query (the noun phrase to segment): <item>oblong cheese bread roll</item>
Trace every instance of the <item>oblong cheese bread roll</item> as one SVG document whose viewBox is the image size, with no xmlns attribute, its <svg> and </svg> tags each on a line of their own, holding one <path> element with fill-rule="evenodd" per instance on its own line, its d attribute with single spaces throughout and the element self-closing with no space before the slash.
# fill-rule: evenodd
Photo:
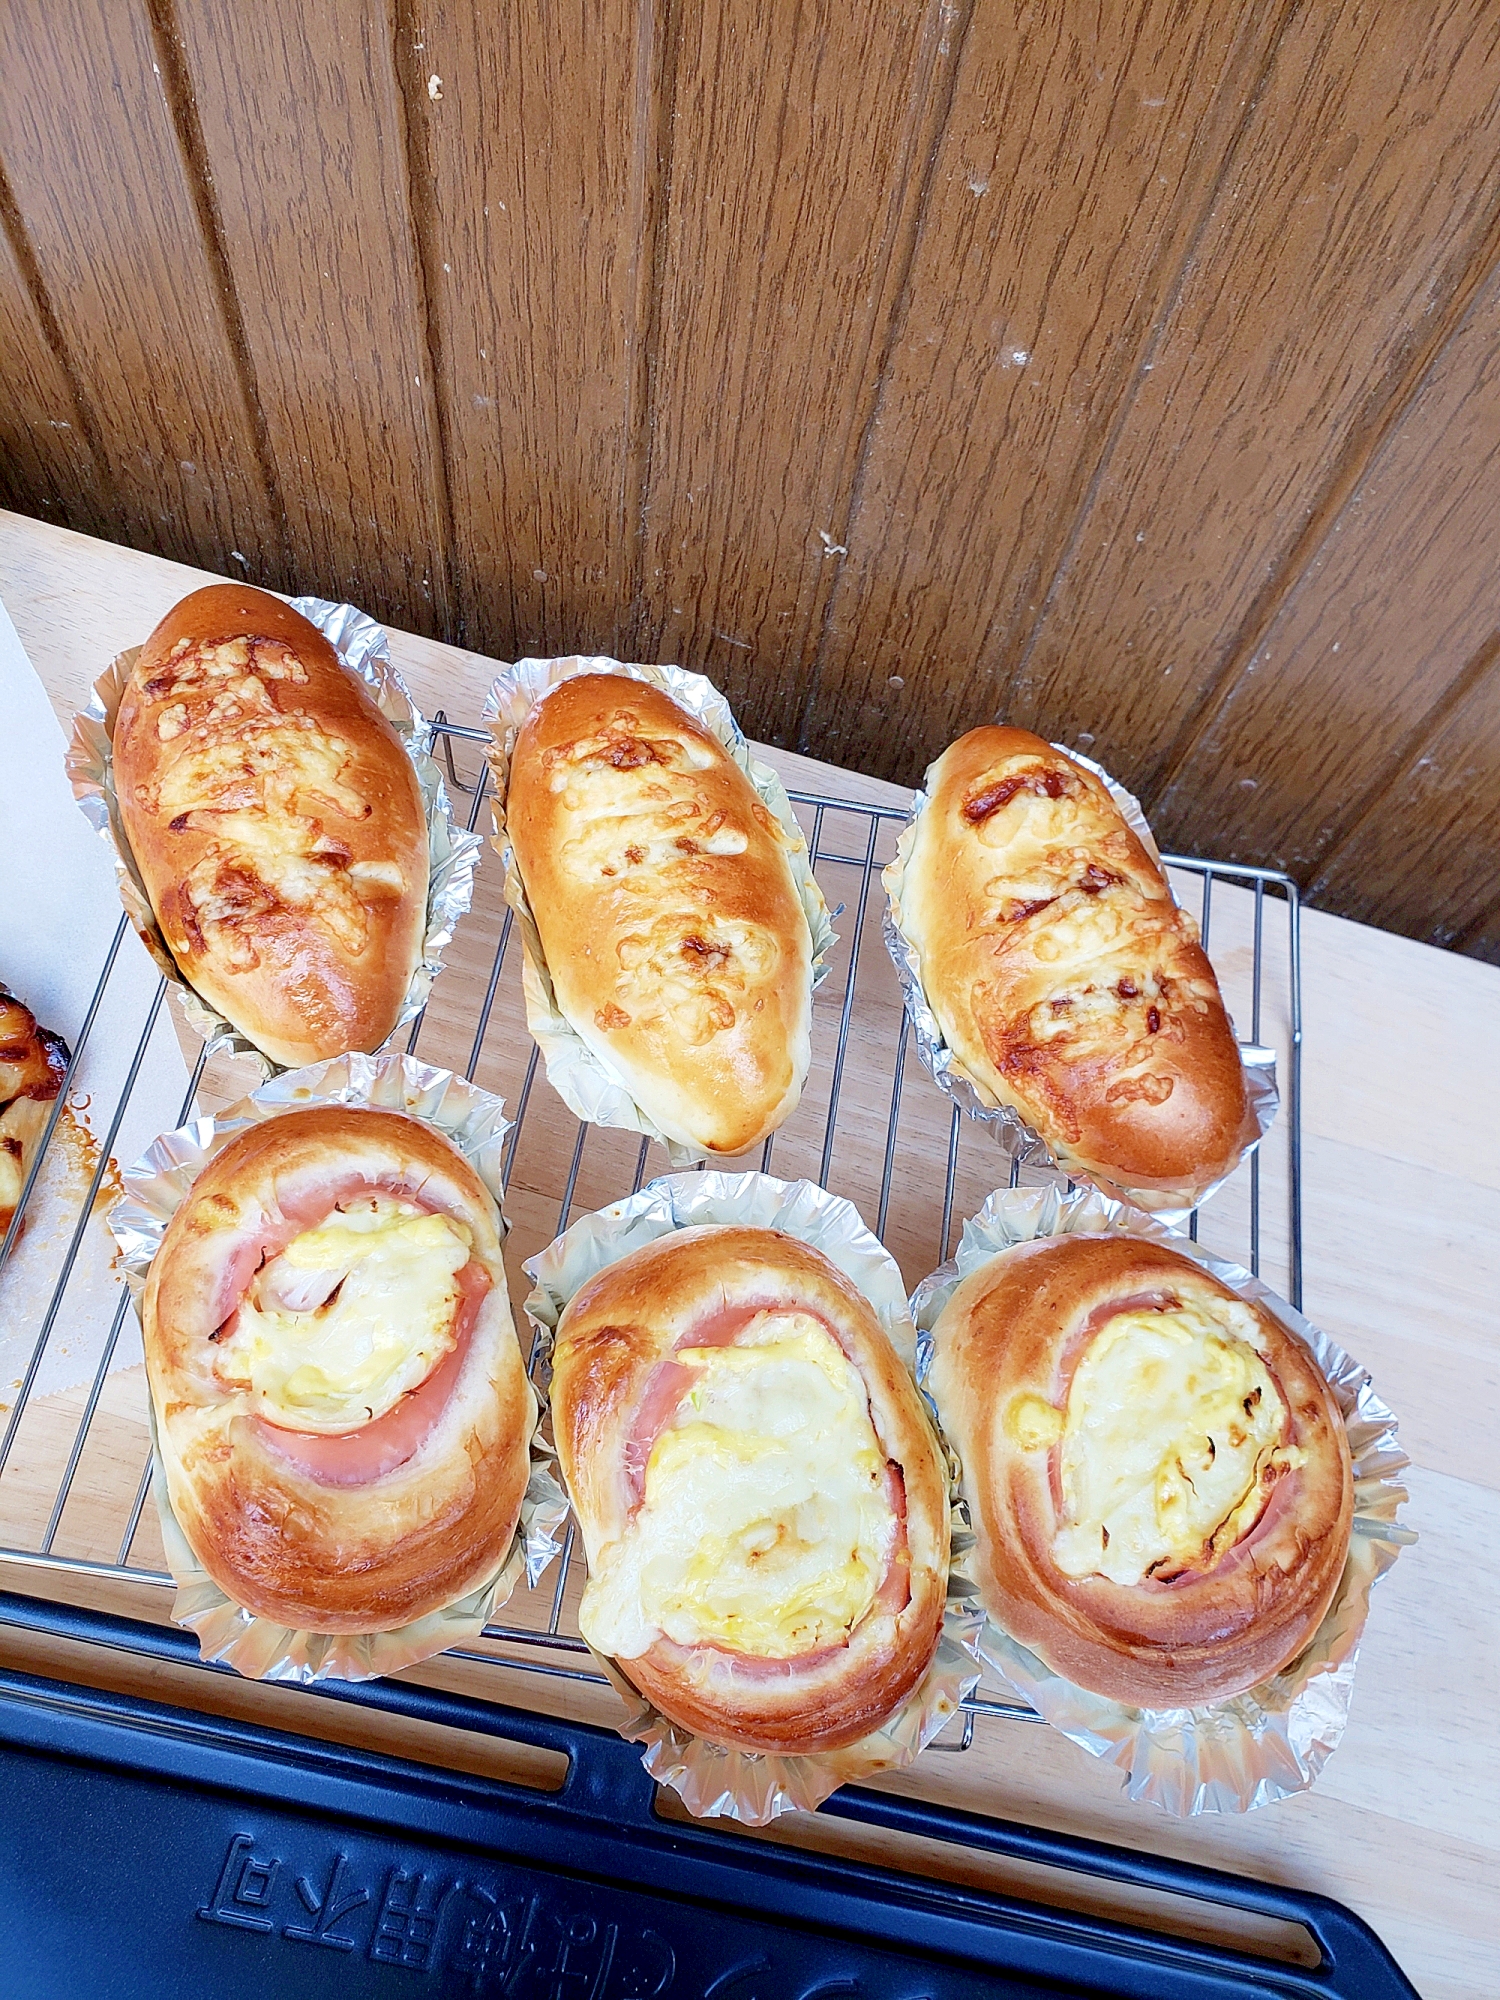
<svg viewBox="0 0 1500 2000">
<path fill-rule="evenodd" d="M 980 1594 L 1003 1628 L 1075 1684 L 1128 1704 L 1157 1710 L 1217 1701 L 1265 1681 L 1299 1653 L 1322 1620 L 1344 1570 L 1352 1516 L 1352 1479 L 1345 1423 L 1309 1353 L 1267 1309 L 1242 1299 L 1179 1252 L 1129 1236 L 1072 1235 L 1022 1244 L 995 1257 L 958 1286 L 933 1329 L 935 1355 L 927 1384 L 958 1453 L 975 1533 Z"/>
<path fill-rule="evenodd" d="M 1036 735 L 1015 728 L 985 725 L 951 744 L 927 774 L 928 803 L 919 815 L 899 900 L 899 923 L 919 956 L 923 987 L 946 1040 L 987 1102 L 1012 1106 L 1068 1169 L 1143 1188 L 1200 1187 L 1229 1169 L 1257 1133 L 1235 1038 L 1193 919 L 1174 904 L 1164 877 L 1095 775 Z"/>
<path fill-rule="evenodd" d="M 428 852 L 422 799 L 410 758 L 362 684 L 311 622 L 268 593 L 228 583 L 195 591 L 169 612 L 142 647 L 120 705 L 113 734 L 115 776 L 122 824 L 166 943 L 187 981 L 275 1062 L 292 1068 L 351 1050 L 375 1051 L 392 1032 L 422 948 L 428 880 Z"/>
<path fill-rule="evenodd" d="M 760 1141 L 796 1109 L 810 1060 L 812 938 L 789 860 L 789 838 L 719 742 L 664 692 L 624 675 L 586 674 L 559 683 L 530 711 L 514 745 L 505 810 L 507 829 L 535 917 L 558 1005 L 563 1015 L 666 1135 L 685 1145 L 734 1155 Z"/>
<path fill-rule="evenodd" d="M 471 1168 L 440 1134 L 404 1114 L 348 1106 L 290 1110 L 235 1137 L 205 1168 L 170 1222 L 141 1300 L 145 1354 L 170 1502 L 196 1557 L 227 1595 L 256 1614 L 319 1633 L 391 1630 L 459 1599 L 497 1570 L 513 1537 L 527 1480 L 536 1407 L 510 1317 L 496 1205 Z"/>
<path fill-rule="evenodd" d="M 917 1391 L 867 1300 L 819 1251 L 773 1230 L 720 1225 L 683 1230 L 625 1256 L 576 1293 L 559 1322 L 551 1397 L 559 1457 L 584 1537 L 590 1573 L 580 1610 L 581 1631 L 669 1718 L 715 1742 L 768 1752 L 801 1753 L 846 1746 L 879 1727 L 921 1683 L 938 1645 L 950 1558 L 945 1474 Z"/>
</svg>

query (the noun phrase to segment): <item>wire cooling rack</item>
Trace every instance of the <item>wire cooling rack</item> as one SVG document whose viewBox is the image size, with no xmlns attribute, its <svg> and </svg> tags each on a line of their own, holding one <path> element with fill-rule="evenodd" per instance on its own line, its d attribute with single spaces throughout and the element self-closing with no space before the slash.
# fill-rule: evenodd
<svg viewBox="0 0 1500 2000">
<path fill-rule="evenodd" d="M 915 1053 L 882 933 L 880 867 L 893 856 L 903 810 L 792 790 L 816 871 L 841 933 L 831 975 L 815 999 L 812 1068 L 798 1113 L 751 1155 L 725 1165 L 811 1179 L 853 1200 L 914 1283 L 948 1255 L 962 1222 L 998 1183 L 1034 1185 L 1063 1176 L 1030 1164 L 1018 1169 L 937 1090 Z M 99 1156 L 73 1227 L 58 1238 L 55 1275 L 17 1379 L 0 1383 L 0 1570 L 53 1576 L 171 1589 L 152 1513 L 145 1380 L 124 1286 L 92 1339 L 76 1340 L 92 1210 L 112 1183 L 111 1157 L 148 1060 L 181 1045 L 186 1081 L 176 1120 L 218 1109 L 254 1085 L 242 1062 L 210 1061 L 176 1023 L 164 981 L 148 1008 L 116 1089 L 88 1107 Z M 524 1025 L 518 946 L 495 855 L 485 856 L 471 913 L 460 925 L 426 1009 L 405 1034 L 404 1048 L 503 1095 L 516 1121 L 504 1156 L 509 1268 L 518 1326 L 528 1283 L 519 1266 L 575 1217 L 637 1188 L 669 1164 L 652 1141 L 579 1124 L 550 1089 Z M 1283 1106 L 1269 1138 L 1188 1227 L 1301 1305 L 1299 902 L 1295 885 L 1280 872 L 1169 855 L 1174 892 L 1195 914 L 1242 1038 L 1276 1047 Z M 601 1684 L 575 1623 L 584 1562 L 570 1527 L 560 1562 L 535 1591 L 519 1591 L 479 1647 L 454 1651 L 457 1658 L 483 1662 L 505 1681 L 519 1673 Z M 74 1047 L 68 1075 L 0 1255 L 0 1280 L 92 1036 L 118 1002 L 122 917 Z M 489 797 L 483 733 L 438 715 L 434 736 L 474 829 Z M 1026 1705 L 979 1692 L 967 1703 L 957 1732 L 933 1747 L 965 1749 L 978 1715 L 1038 1720 Z"/>
</svg>

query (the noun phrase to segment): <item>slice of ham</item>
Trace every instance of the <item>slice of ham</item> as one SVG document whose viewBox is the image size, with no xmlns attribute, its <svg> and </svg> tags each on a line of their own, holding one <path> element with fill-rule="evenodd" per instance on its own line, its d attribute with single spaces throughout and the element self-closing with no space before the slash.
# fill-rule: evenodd
<svg viewBox="0 0 1500 2000">
<path fill-rule="evenodd" d="M 415 1455 L 437 1424 L 461 1375 L 481 1305 L 492 1284 L 484 1268 L 472 1259 L 458 1274 L 459 1300 L 455 1318 L 455 1344 L 420 1385 L 403 1395 L 389 1411 L 356 1431 L 333 1436 L 289 1431 L 258 1417 L 251 1419 L 257 1433 L 275 1452 L 324 1485 L 345 1486 L 367 1484 L 392 1472 Z"/>
</svg>

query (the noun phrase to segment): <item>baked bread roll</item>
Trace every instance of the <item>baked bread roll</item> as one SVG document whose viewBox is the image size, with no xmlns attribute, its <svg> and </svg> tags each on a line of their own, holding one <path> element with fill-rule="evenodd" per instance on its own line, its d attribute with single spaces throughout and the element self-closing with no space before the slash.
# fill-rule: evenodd
<svg viewBox="0 0 1500 2000">
<path fill-rule="evenodd" d="M 670 1719 L 712 1741 L 764 1752 L 807 1753 L 847 1746 L 880 1726 L 921 1683 L 938 1645 L 948 1580 L 949 1534 L 945 1471 L 919 1395 L 867 1300 L 821 1253 L 777 1231 L 718 1225 L 684 1230 L 625 1256 L 576 1293 L 558 1325 L 551 1396 L 558 1455 L 584 1538 L 590 1572 L 579 1613 L 583 1635 Z"/>
<path fill-rule="evenodd" d="M 141 1299 L 145 1355 L 170 1503 L 199 1562 L 233 1601 L 291 1628 L 346 1634 L 394 1629 L 461 1598 L 498 1569 L 514 1534 L 527 1481 L 535 1407 L 510 1316 L 495 1204 L 471 1168 L 439 1134 L 402 1113 L 347 1107 L 293 1109 L 236 1136 L 205 1168 L 170 1222 Z"/>
<path fill-rule="evenodd" d="M 30 1168 L 69 1063 L 69 1051 L 60 1037 L 39 1027 L 32 1012 L 0 984 L 0 1243 L 8 1232 Z"/>
<path fill-rule="evenodd" d="M 187 982 L 275 1062 L 293 1068 L 351 1050 L 374 1052 L 391 1034 L 422 949 L 429 853 L 416 773 L 395 731 L 320 631 L 287 605 L 264 592 L 227 583 L 194 591 L 165 617 L 142 647 L 120 705 L 112 738 L 121 821 L 167 946 Z"/>
<path fill-rule="evenodd" d="M 728 1156 L 755 1145 L 792 1114 L 810 1061 L 813 941 L 789 860 L 789 837 L 717 740 L 664 692 L 623 675 L 586 674 L 559 683 L 534 706 L 519 732 L 510 767 L 505 821 L 562 1014 L 665 1134 L 685 1145 Z"/>
<path fill-rule="evenodd" d="M 895 915 L 920 960 L 922 985 L 947 1042 L 985 1103 L 1013 1107 L 1067 1170 L 1133 1188 L 1194 1193 L 1229 1170 L 1257 1133 L 1236 1041 L 1193 919 L 1175 905 L 1163 875 L 1095 775 L 1035 734 L 985 725 L 954 742 L 931 767 Z"/>
<path fill-rule="evenodd" d="M 1345 1567 L 1352 1516 L 1352 1479 L 1345 1425 L 1327 1384 L 1306 1350 L 1269 1311 L 1238 1296 L 1177 1251 L 1129 1236 L 1074 1235 L 1030 1242 L 998 1255 L 958 1286 L 933 1330 L 935 1356 L 927 1384 L 962 1463 L 982 1599 L 1004 1629 L 1076 1685 L 1130 1705 L 1157 1710 L 1214 1702 L 1261 1683 L 1298 1655 L 1324 1617 Z"/>
</svg>

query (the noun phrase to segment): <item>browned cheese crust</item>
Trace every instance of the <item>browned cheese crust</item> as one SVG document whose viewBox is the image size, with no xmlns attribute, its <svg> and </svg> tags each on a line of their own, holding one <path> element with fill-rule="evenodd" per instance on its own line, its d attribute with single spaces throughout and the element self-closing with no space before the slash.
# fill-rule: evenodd
<svg viewBox="0 0 1500 2000">
<path fill-rule="evenodd" d="M 1193 919 L 1175 906 L 1163 877 L 1097 777 L 1034 734 L 988 725 L 969 732 L 946 750 L 928 775 L 929 802 L 920 817 L 900 899 L 899 919 L 919 955 L 924 989 L 949 1045 L 988 1101 L 1013 1107 L 1067 1167 L 1143 1189 L 1200 1183 L 1227 1171 L 1256 1133 L 1234 1035 Z"/>
<path fill-rule="evenodd" d="M 67 1068 L 70 1053 L 60 1037 L 39 1027 L 32 1012 L 0 985 L 0 1241 L 9 1229 L 37 1148 Z"/>
<path fill-rule="evenodd" d="M 511 765 L 505 820 L 536 921 L 560 1010 L 665 1133 L 683 1143 L 730 1155 L 757 1144 L 795 1110 L 810 1060 L 812 944 L 782 829 L 718 741 L 663 692 L 623 675 L 581 675 L 557 685 L 533 709 L 519 733 Z"/>
<path fill-rule="evenodd" d="M 796 1307 L 821 1315 L 864 1380 L 874 1430 L 904 1489 L 910 1576 L 908 1601 L 893 1614 L 876 1603 L 854 1629 L 845 1647 L 775 1664 L 777 1672 L 746 1672 L 733 1654 L 708 1645 L 686 1648 L 661 1640 L 621 1666 L 628 1677 L 669 1719 L 711 1740 L 772 1753 L 802 1753 L 844 1747 L 879 1727 L 919 1685 L 936 1651 L 945 1603 L 950 1554 L 946 1482 L 938 1446 L 917 1391 L 867 1300 L 819 1251 L 777 1231 L 724 1225 L 684 1230 L 623 1257 L 574 1295 L 558 1327 L 551 1397 L 558 1456 L 590 1558 L 625 1532 L 633 1507 L 625 1452 L 654 1373 L 704 1320 L 729 1308 Z"/>
<path fill-rule="evenodd" d="M 495 1205 L 470 1166 L 433 1130 L 402 1114 L 346 1106 L 292 1110 L 236 1136 L 205 1168 L 173 1218 L 150 1271 L 141 1306 L 148 1377 L 172 1506 L 198 1561 L 233 1601 L 290 1627 L 330 1634 L 395 1629 L 460 1598 L 497 1570 L 515 1531 L 527 1479 L 536 1408 L 511 1320 Z M 382 1189 L 405 1192 L 471 1229 L 474 1260 L 490 1280 L 456 1382 L 435 1426 L 405 1463 L 360 1485 L 326 1484 L 276 1451 L 240 1393 L 226 1388 L 215 1373 L 215 1335 L 248 1283 L 261 1242 L 296 1218 L 309 1228 L 330 1208 L 329 1194 L 355 1197 Z"/>
<path fill-rule="evenodd" d="M 392 727 L 316 627 L 278 599 L 249 587 L 216 584 L 190 594 L 160 623 L 142 648 L 119 709 L 112 742 L 122 823 L 166 943 L 188 982 L 275 1062 L 295 1067 L 351 1050 L 374 1051 L 390 1036 L 417 961 L 424 932 L 428 866 L 423 806 L 413 767 Z"/>
<path fill-rule="evenodd" d="M 1205 1544 L 1202 1561 L 1169 1578 L 1125 1586 L 1099 1575 L 1077 1578 L 1059 1571 L 1052 1554 L 1060 1517 L 1056 1447 L 1026 1449 L 1006 1420 L 1019 1398 L 1031 1395 L 1063 1408 L 1093 1317 L 1110 1304 L 1157 1293 L 1184 1301 L 1238 1298 L 1190 1260 L 1161 1246 L 1127 1237 L 1069 1236 L 1019 1246 L 994 1258 L 958 1286 L 934 1329 L 935 1357 L 929 1380 L 947 1435 L 961 1456 L 965 1492 L 977 1538 L 977 1578 L 984 1601 L 1003 1628 L 1069 1680 L 1107 1697 L 1150 1710 L 1195 1705 L 1228 1697 L 1261 1683 L 1297 1656 L 1324 1617 L 1345 1567 L 1352 1517 L 1352 1478 L 1345 1426 L 1329 1388 L 1310 1355 L 1271 1313 L 1253 1305 L 1263 1360 L 1287 1407 L 1282 1444 L 1300 1448 L 1305 1462 L 1281 1470 L 1256 1522 L 1232 1545 Z"/>
</svg>

